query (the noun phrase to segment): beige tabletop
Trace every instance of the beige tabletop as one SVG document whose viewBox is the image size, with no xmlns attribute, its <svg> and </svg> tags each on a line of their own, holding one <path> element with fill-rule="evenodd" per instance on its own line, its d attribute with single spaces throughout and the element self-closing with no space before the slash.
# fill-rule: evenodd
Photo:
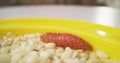
<svg viewBox="0 0 120 63">
<path fill-rule="evenodd" d="M 114 27 L 120 28 L 120 10 L 119 10 L 112 8 L 108 7 L 94 6 L 95 7 L 91 6 L 78 6 L 62 5 L 35 5 L 33 6 L 18 6 L 2 7 L 0 9 L 0 19 L 7 19 L 22 18 L 57 18 L 66 19 L 77 20 L 89 22 L 100 24 Z"/>
</svg>

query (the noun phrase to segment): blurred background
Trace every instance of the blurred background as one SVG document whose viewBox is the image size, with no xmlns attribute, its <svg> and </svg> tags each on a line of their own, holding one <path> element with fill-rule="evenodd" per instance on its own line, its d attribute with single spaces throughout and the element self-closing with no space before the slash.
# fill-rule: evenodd
<svg viewBox="0 0 120 63">
<path fill-rule="evenodd" d="M 58 4 L 71 5 L 84 5 L 97 6 L 108 6 L 116 8 L 120 8 L 120 0 L 0 0 L 0 6 L 8 6 L 12 5 L 10 6 L 19 5 L 36 5 L 40 4 L 38 5 L 52 4 L 52 5 L 55 4 L 60 5 Z"/>
<path fill-rule="evenodd" d="M 120 28 L 120 0 L 0 0 L 0 19 L 7 19 L 24 18 L 55 18 L 66 19 L 77 20 L 89 22 L 105 25 L 115 27 Z"/>
</svg>

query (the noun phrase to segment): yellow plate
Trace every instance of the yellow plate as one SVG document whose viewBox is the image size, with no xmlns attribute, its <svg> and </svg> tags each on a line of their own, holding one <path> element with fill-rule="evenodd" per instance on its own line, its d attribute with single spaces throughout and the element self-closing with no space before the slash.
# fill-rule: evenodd
<svg viewBox="0 0 120 63">
<path fill-rule="evenodd" d="M 77 35 L 81 37 L 92 45 L 94 49 L 94 51 L 100 50 L 104 51 L 109 55 L 110 55 L 111 58 L 116 60 L 120 60 L 120 49 L 119 51 L 120 47 L 120 29 L 104 26 L 90 23 L 77 21 L 67 20 L 62 19 L 58 19 L 42 18 L 32 18 L 28 19 L 18 19 L 4 20 L 0 20 L 0 37 L 4 36 L 7 32 L 12 32 L 17 35 L 22 35 L 26 33 L 28 34 L 29 33 L 34 33 L 38 32 L 42 33 L 49 32 L 62 32 L 71 33 Z"/>
</svg>

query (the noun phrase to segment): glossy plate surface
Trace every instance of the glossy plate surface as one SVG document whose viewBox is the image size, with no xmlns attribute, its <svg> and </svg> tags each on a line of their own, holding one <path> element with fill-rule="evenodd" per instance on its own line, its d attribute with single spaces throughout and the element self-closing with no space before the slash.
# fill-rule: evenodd
<svg viewBox="0 0 120 63">
<path fill-rule="evenodd" d="M 101 50 L 106 52 L 111 58 L 116 60 L 120 60 L 120 29 L 109 27 L 101 25 L 84 22 L 71 20 L 58 19 L 42 18 L 30 18 L 28 19 L 18 19 L 4 20 L 0 20 L 0 38 L 6 34 L 7 32 L 11 32 L 17 35 L 21 35 L 26 34 L 40 32 L 38 33 L 53 32 L 59 32 L 57 33 L 62 32 L 71 33 L 81 37 L 88 42 L 93 46 L 94 51 Z"/>
</svg>

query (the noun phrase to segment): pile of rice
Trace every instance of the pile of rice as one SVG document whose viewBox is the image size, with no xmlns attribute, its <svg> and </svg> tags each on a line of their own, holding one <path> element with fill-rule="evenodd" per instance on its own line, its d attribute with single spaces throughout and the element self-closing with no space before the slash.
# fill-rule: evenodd
<svg viewBox="0 0 120 63">
<path fill-rule="evenodd" d="M 0 63 L 118 63 L 118 62 L 113 61 L 109 59 L 108 55 L 101 51 L 94 52 L 90 52 L 86 51 L 86 52 L 82 50 L 74 50 L 68 47 L 67 46 L 64 50 L 62 47 L 55 47 L 55 44 L 53 43 L 44 43 L 41 41 L 40 40 L 40 35 L 39 33 L 33 34 L 26 34 L 22 36 L 16 36 L 11 33 L 8 33 L 7 35 L 0 39 Z"/>
</svg>

